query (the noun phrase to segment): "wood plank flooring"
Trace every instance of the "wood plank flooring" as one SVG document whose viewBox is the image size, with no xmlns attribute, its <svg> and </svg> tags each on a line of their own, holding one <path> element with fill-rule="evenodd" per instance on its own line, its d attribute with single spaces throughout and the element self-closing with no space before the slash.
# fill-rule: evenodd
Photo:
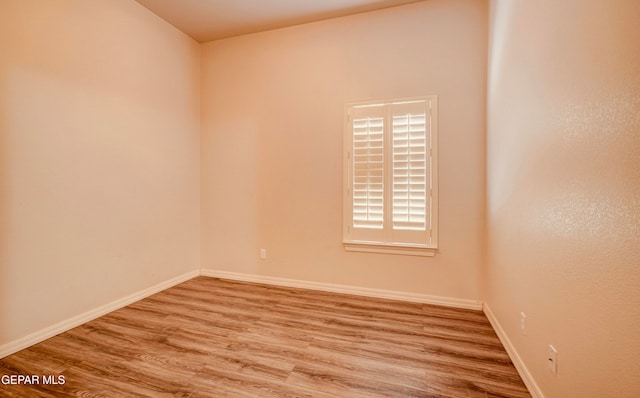
<svg viewBox="0 0 640 398">
<path fill-rule="evenodd" d="M 65 384 L 0 385 L 0 396 L 5 397 L 303 397 L 345 397 L 361 398 L 390 397 L 461 398 L 530 397 L 490 324 L 481 312 L 428 305 L 198 277 L 121 309 L 0 360 L 0 376 L 14 374 L 64 376 Z"/>
</svg>

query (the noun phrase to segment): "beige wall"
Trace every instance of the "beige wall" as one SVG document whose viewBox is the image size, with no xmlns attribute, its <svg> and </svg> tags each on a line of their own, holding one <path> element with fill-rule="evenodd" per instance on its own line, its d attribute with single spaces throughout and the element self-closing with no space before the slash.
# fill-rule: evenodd
<svg viewBox="0 0 640 398">
<path fill-rule="evenodd" d="M 0 340 L 1 345 L 199 267 L 199 123 L 200 53 L 199 45 L 132 0 L 2 0 L 0 6 Z"/>
<path fill-rule="evenodd" d="M 485 129 L 487 4 L 480 0 L 433 0 L 406 6 L 207 43 L 203 47 L 202 192 L 202 266 L 208 269 L 468 299 L 479 299 L 479 265 L 482 260 L 484 221 Z M 440 252 L 433 258 L 345 252 L 342 246 L 342 142 L 343 104 L 348 101 L 424 95 L 439 94 L 440 213 Z M 259 248 L 267 248 L 268 260 L 259 260 Z"/>
<path fill-rule="evenodd" d="M 547 398 L 586 397 L 638 397 L 640 385 L 640 103 L 640 2 L 632 0 L 497 1 L 491 2 L 488 101 L 488 259 L 484 297 Z M 558 349 L 558 372 L 556 377 L 546 369 L 548 343 Z M 526 335 L 521 334 L 517 325 L 520 310 L 527 314 Z"/>
</svg>

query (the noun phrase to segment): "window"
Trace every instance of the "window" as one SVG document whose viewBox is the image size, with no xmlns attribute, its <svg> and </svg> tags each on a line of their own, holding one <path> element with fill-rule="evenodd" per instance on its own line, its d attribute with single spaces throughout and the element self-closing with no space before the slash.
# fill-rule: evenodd
<svg viewBox="0 0 640 398">
<path fill-rule="evenodd" d="M 344 155 L 344 245 L 347 250 L 433 256 L 437 247 L 437 96 L 385 101 L 347 104 L 345 112 Z"/>
</svg>

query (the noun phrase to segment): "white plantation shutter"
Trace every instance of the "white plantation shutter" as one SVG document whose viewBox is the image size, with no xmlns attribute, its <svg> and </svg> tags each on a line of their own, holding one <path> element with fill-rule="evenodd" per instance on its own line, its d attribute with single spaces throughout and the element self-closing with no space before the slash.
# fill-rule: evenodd
<svg viewBox="0 0 640 398">
<path fill-rule="evenodd" d="M 349 244 L 402 247 L 417 249 L 436 248 L 436 235 L 437 197 L 434 192 L 436 187 L 435 128 L 436 95 L 424 98 L 371 103 L 352 104 L 347 106 L 345 130 L 345 198 L 344 206 L 345 222 L 345 247 Z M 398 252 L 395 250 L 372 250 L 387 252 Z"/>
<path fill-rule="evenodd" d="M 384 118 L 373 115 L 368 115 L 354 118 L 353 123 L 353 220 L 354 227 L 383 229 L 384 216 Z"/>
<path fill-rule="evenodd" d="M 392 104 L 392 202 L 392 221 L 394 230 L 426 230 L 428 218 L 427 209 L 428 172 L 427 155 L 428 150 L 427 133 L 427 109 L 425 101 L 408 103 Z"/>
<path fill-rule="evenodd" d="M 350 112 L 351 140 L 351 190 L 352 212 L 352 225 L 355 230 L 361 229 L 368 230 L 360 232 L 359 236 L 363 239 L 378 239 L 382 237 L 382 231 L 384 227 L 385 188 L 385 132 L 387 127 L 385 122 L 386 110 L 384 106 L 374 104 L 360 107 L 354 107 Z"/>
</svg>

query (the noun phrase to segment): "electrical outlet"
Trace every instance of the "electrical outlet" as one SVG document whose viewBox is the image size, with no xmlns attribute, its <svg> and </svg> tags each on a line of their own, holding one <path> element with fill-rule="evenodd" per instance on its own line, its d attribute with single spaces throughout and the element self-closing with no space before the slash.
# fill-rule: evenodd
<svg viewBox="0 0 640 398">
<path fill-rule="evenodd" d="M 554 345 L 549 345 L 548 349 L 548 353 L 547 364 L 549 369 L 553 374 L 557 374 L 557 350 L 552 346 Z"/>
<path fill-rule="evenodd" d="M 262 248 L 261 250 L 260 248 L 260 259 L 266 260 L 265 259 L 267 258 L 267 254 L 266 249 Z"/>
<path fill-rule="evenodd" d="M 520 330 L 522 334 L 525 334 L 526 326 L 526 314 L 523 312 L 521 312 L 520 315 Z"/>
</svg>

